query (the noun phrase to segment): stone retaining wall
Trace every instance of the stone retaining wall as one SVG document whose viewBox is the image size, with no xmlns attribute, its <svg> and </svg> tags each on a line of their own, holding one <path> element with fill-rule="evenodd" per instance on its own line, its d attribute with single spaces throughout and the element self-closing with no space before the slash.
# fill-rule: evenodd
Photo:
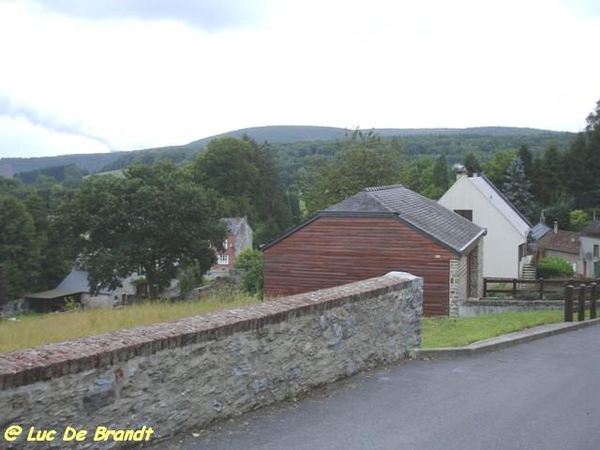
<svg viewBox="0 0 600 450">
<path fill-rule="evenodd" d="M 473 317 L 477 316 L 511 312 L 545 310 L 560 310 L 564 309 L 564 300 L 523 300 L 501 299 L 493 299 L 487 298 L 478 300 L 470 300 L 460 303 L 458 307 L 458 317 Z"/>
<path fill-rule="evenodd" d="M 392 272 L 388 275 L 334 288 L 284 298 L 247 307 L 200 316 L 0 355 L 0 448 L 114 448 L 115 438 L 94 443 L 93 436 L 99 427 L 121 430 L 139 430 L 153 428 L 153 440 L 190 428 L 196 429 L 214 420 L 225 418 L 294 396 L 309 389 L 378 365 L 404 359 L 408 348 L 420 346 L 420 320 L 422 313 L 422 279 L 403 273 Z M 56 440 L 35 444 L 24 441 L 32 427 L 36 430 L 56 430 Z M 64 432 L 74 429 L 88 431 L 80 442 L 64 442 Z M 14 424 L 23 428 L 21 436 L 12 443 L 7 440 L 6 430 Z"/>
</svg>

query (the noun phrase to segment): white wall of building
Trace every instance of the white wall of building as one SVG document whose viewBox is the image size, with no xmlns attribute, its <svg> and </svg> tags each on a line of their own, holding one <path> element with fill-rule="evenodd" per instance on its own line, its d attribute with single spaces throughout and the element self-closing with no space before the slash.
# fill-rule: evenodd
<svg viewBox="0 0 600 450">
<path fill-rule="evenodd" d="M 496 277 L 519 278 L 519 246 L 527 242 L 527 234 L 523 232 L 523 227 L 519 230 L 506 216 L 506 210 L 494 204 L 502 199 L 495 198 L 498 194 L 490 191 L 485 194 L 473 184 L 472 179 L 462 175 L 455 183 L 438 201 L 441 205 L 451 210 L 473 210 L 472 220 L 476 224 L 487 229 L 487 233 L 483 240 L 483 277 Z M 487 199 L 486 195 L 492 197 Z"/>
</svg>

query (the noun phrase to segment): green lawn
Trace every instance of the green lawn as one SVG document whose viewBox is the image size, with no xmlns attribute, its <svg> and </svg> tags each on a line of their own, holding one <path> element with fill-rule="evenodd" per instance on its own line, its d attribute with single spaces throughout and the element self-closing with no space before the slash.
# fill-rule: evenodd
<svg viewBox="0 0 600 450">
<path fill-rule="evenodd" d="M 562 322 L 564 313 L 561 309 L 556 311 L 534 311 L 506 313 L 468 318 L 450 318 L 446 317 L 422 318 L 422 348 L 428 348 L 462 346 L 475 342 L 508 333 L 548 323 Z"/>
</svg>

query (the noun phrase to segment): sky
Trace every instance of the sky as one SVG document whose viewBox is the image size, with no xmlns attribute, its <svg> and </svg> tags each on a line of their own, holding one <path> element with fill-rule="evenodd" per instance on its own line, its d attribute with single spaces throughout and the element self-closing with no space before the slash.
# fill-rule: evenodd
<svg viewBox="0 0 600 450">
<path fill-rule="evenodd" d="M 520 126 L 562 131 L 581 131 L 600 97 L 600 59 L 593 56 L 600 28 L 600 1 L 594 0 L 133 0 L 0 0 L 0 158 L 117 151 L 183 144 L 212 135 L 253 126 L 280 125 L 315 125 L 348 128 L 457 128 L 483 126 Z"/>
</svg>

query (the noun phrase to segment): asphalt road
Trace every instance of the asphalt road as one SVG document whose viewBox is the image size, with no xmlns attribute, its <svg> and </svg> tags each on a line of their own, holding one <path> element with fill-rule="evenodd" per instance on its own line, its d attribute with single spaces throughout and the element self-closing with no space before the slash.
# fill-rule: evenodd
<svg viewBox="0 0 600 450">
<path fill-rule="evenodd" d="M 371 449 L 464 450 L 528 449 L 533 450 L 599 450 L 600 443 L 600 326 L 593 326 L 481 356 L 454 360 L 412 361 L 358 375 L 314 392 L 295 403 L 289 402 L 255 412 L 205 430 L 196 430 L 196 438 L 189 432 L 182 437 L 156 444 L 156 448 L 171 450 L 313 450 L 322 449 L 367 450 Z"/>
</svg>

